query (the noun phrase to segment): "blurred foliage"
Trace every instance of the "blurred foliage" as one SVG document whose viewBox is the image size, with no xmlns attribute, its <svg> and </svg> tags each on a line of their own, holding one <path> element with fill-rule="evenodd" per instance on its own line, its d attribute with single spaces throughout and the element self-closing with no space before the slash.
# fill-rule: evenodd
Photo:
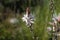
<svg viewBox="0 0 60 40">
<path fill-rule="evenodd" d="M 49 0 L 0 0 L 0 40 L 33 40 L 32 36 L 33 37 L 35 35 L 36 36 L 38 37 L 38 40 L 47 40 L 52 36 L 48 35 L 46 28 L 49 26 L 48 22 L 51 21 L 51 16 L 52 14 L 48 11 L 50 10 L 49 7 Z M 25 12 L 26 7 L 28 7 L 28 5 L 31 9 L 31 13 L 34 13 L 36 19 L 35 22 L 32 27 L 33 27 L 33 30 L 34 34 L 33 36 L 32 33 L 30 31 L 30 29 L 26 26 L 24 22 L 23 23 L 21 19 L 22 17 L 22 16 Z M 60 4 L 59 6 L 60 2 L 59 0 L 54 0 L 55 5 L 54 3 L 54 5 L 56 9 L 55 10 L 58 14 L 60 11 Z M 14 17 L 18 19 L 20 21 L 18 23 L 14 24 L 9 23 L 9 21 L 7 21 L 11 18 L 15 18 Z M 17 12 L 17 13 L 14 12 L 19 11 L 18 10 L 19 8 L 20 13 Z M 5 14 L 4 10 L 7 11 Z M 6 17 L 4 20 L 5 15 Z M 12 5 L 13 3 L 13 7 Z M 11 8 L 10 9 L 10 7 L 11 7 Z M 16 7 L 16 8 L 15 9 L 15 7 Z M 14 10 L 11 10 L 12 9 Z M 17 11 L 15 11 L 15 10 L 16 10 Z M 22 13 L 22 14 L 21 15 L 21 13 Z"/>
</svg>

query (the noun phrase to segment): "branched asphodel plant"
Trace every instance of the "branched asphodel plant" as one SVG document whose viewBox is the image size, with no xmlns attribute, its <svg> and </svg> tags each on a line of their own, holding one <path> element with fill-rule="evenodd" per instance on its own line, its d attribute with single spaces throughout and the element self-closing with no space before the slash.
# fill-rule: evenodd
<svg viewBox="0 0 60 40">
<path fill-rule="evenodd" d="M 57 35 L 54 34 L 57 34 L 57 20 L 55 16 L 54 17 L 55 12 L 54 1 L 55 0 L 50 0 L 50 13 L 52 14 L 51 19 L 52 17 L 53 22 L 49 23 L 52 25 L 52 31 L 54 31 L 52 34 L 52 40 L 57 40 Z"/>
<path fill-rule="evenodd" d="M 33 26 L 34 20 L 35 19 L 33 15 L 33 14 L 30 13 L 30 8 L 28 6 L 26 9 L 26 13 L 22 19 L 22 20 L 26 22 L 27 27 L 29 28 L 31 33 L 32 33 L 33 36 L 31 37 L 34 39 L 36 39 L 34 34 L 32 24 Z"/>
</svg>

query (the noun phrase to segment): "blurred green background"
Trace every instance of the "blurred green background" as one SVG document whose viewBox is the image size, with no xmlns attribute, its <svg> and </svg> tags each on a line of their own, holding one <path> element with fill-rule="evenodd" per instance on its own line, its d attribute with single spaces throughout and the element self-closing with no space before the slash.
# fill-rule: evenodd
<svg viewBox="0 0 60 40">
<path fill-rule="evenodd" d="M 46 29 L 49 25 L 50 26 L 48 23 L 50 20 L 51 22 L 51 16 L 52 14 L 48 11 L 50 11 L 49 6 L 50 0 L 0 0 L 0 40 L 34 40 L 32 37 L 34 36 L 34 35 L 38 37 L 39 38 L 35 40 L 48 40 L 50 40 L 48 39 L 52 36 L 50 35 L 49 35 Z M 32 12 L 35 16 L 35 20 L 36 18 L 35 22 L 32 27 L 33 27 L 33 30 L 34 34 L 31 33 L 30 30 L 21 19 L 22 18 L 24 13 L 25 13 L 25 9 L 28 7 L 30 7 L 31 11 L 31 14 Z M 57 14 L 60 12 L 60 0 L 54 0 L 54 4 L 55 10 Z M 12 18 L 14 18 L 18 19 L 19 22 L 18 22 L 14 24 L 13 24 L 8 21 Z"/>
</svg>

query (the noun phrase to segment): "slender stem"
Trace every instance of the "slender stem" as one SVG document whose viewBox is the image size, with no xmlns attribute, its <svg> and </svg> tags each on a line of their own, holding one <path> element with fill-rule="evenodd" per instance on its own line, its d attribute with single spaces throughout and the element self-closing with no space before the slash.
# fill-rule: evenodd
<svg viewBox="0 0 60 40">
<path fill-rule="evenodd" d="M 30 32 L 32 33 L 33 37 L 32 36 L 33 40 L 38 40 L 36 35 L 34 33 L 32 25 L 28 28 L 30 28 Z"/>
</svg>

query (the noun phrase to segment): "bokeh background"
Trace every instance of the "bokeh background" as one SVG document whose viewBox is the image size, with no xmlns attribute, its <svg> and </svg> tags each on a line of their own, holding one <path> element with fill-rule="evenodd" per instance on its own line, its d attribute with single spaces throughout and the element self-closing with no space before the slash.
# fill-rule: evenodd
<svg viewBox="0 0 60 40">
<path fill-rule="evenodd" d="M 34 34 L 36 37 L 37 35 L 38 39 L 36 40 L 50 40 L 48 39 L 52 37 L 52 36 L 48 34 L 47 29 L 46 28 L 51 25 L 48 24 L 49 21 L 51 21 L 51 17 L 52 13 L 50 13 L 50 8 L 49 10 L 50 5 L 49 7 L 50 1 L 51 0 L 0 0 L 0 40 L 35 40 L 32 38 Z M 21 18 L 23 17 L 23 14 L 25 14 L 25 11 L 27 7 L 30 7 L 31 11 L 31 14 L 32 12 L 35 16 L 35 20 L 36 18 L 35 22 L 32 27 L 33 27 L 33 31 L 34 33 L 33 35 L 30 31 L 30 30 L 22 20 Z M 56 14 L 60 13 L 60 0 L 54 0 L 54 5 Z M 10 21 L 11 19 L 16 21 L 13 22 L 11 23 Z M 16 19 L 17 20 L 15 20 L 15 19 Z"/>
</svg>

